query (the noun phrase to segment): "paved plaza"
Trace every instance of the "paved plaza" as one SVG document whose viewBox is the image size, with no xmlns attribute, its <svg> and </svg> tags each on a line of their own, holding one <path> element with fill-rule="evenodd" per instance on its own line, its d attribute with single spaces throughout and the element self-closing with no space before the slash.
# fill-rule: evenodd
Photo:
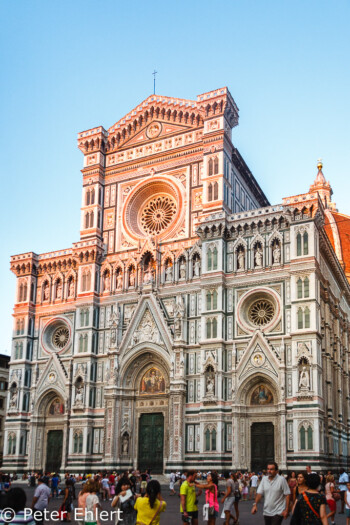
<svg viewBox="0 0 350 525">
<path fill-rule="evenodd" d="M 181 525 L 181 521 L 179 511 L 179 496 L 169 496 L 168 490 L 168 486 L 162 485 L 162 493 L 163 497 L 167 503 L 167 509 L 161 518 L 161 525 Z M 262 515 L 262 504 L 259 505 L 259 511 L 257 515 L 253 516 L 251 514 L 252 501 L 241 501 L 239 506 L 240 512 L 240 525 L 259 525 L 264 523 Z M 11 486 L 21 486 L 25 491 L 27 495 L 27 505 L 30 506 L 33 497 L 34 489 L 29 487 L 22 482 L 15 483 Z M 57 510 L 61 504 L 63 497 L 58 498 L 50 501 L 49 506 L 49 511 Z M 336 514 L 336 525 L 346 525 L 346 520 L 345 515 Z M 204 501 L 204 496 L 203 493 L 199 500 L 200 517 L 199 524 L 204 523 L 201 517 L 201 512 Z M 109 511 L 111 510 L 110 502 L 102 502 L 102 506 L 104 510 Z M 101 525 L 110 525 L 114 523 L 113 519 L 108 519 L 105 521 L 101 521 Z M 217 525 L 223 524 L 224 520 L 220 518 L 216 520 Z M 60 523 L 60 522 L 49 520 L 46 524 Z M 81 484 L 77 484 L 77 495 L 79 492 Z M 290 517 L 283 523 L 290 524 Z M 222 505 L 220 505 L 220 515 L 221 513 Z M 338 511 L 340 508 L 340 504 L 338 503 Z M 225 488 L 223 484 L 221 488 Z"/>
</svg>

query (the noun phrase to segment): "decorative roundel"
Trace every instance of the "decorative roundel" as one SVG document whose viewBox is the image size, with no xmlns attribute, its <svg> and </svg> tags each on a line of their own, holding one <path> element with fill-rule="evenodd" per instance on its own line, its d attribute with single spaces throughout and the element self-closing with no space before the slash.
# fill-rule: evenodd
<svg viewBox="0 0 350 525">
<path fill-rule="evenodd" d="M 176 232 L 183 217 L 184 211 L 182 191 L 176 182 L 169 178 L 161 177 L 156 177 L 137 185 L 127 198 L 124 208 L 123 217 L 123 225 L 127 233 L 131 238 L 136 239 L 144 238 L 150 236 L 158 236 L 162 238 L 171 238 Z"/>
<path fill-rule="evenodd" d="M 54 352 L 59 353 L 63 351 L 68 347 L 71 342 L 71 328 L 69 322 L 65 318 L 57 317 L 48 322 L 45 326 L 42 332 L 41 338 L 41 342 L 43 347 L 46 352 Z"/>
<path fill-rule="evenodd" d="M 273 319 L 275 311 L 274 304 L 273 306 L 272 302 L 266 299 L 257 299 L 250 307 L 248 313 L 248 318 L 254 325 L 259 326 L 263 326 L 269 323 Z"/>
<path fill-rule="evenodd" d="M 147 127 L 146 132 L 147 137 L 151 139 L 159 136 L 162 130 L 162 126 L 161 123 L 157 122 L 153 122 Z"/>
<path fill-rule="evenodd" d="M 265 287 L 259 287 L 248 291 L 239 299 L 237 306 L 237 315 L 236 317 L 238 325 L 246 332 L 253 332 L 257 329 L 261 329 L 265 332 L 270 331 L 277 325 L 281 317 L 281 298 L 275 290 Z"/>
</svg>

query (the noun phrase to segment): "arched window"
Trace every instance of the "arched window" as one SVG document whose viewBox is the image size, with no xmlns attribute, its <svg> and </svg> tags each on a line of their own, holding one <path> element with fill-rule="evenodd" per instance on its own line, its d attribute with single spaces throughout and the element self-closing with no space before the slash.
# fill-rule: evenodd
<svg viewBox="0 0 350 525">
<path fill-rule="evenodd" d="M 303 285 L 302 280 L 300 277 L 297 282 L 297 298 L 300 299 L 301 299 L 303 295 L 302 291 Z"/>
<path fill-rule="evenodd" d="M 213 175 L 214 171 L 214 166 L 213 159 L 211 158 L 209 158 L 208 165 L 208 174 L 209 176 Z"/>
<path fill-rule="evenodd" d="M 307 431 L 307 444 L 308 450 L 312 450 L 313 448 L 313 432 L 311 427 L 310 425 Z"/>
<path fill-rule="evenodd" d="M 100 205 L 102 202 L 102 191 L 100 186 L 99 191 L 99 201 L 98 201 Z"/>
<path fill-rule="evenodd" d="M 303 253 L 304 255 L 308 255 L 308 233 L 306 232 L 304 232 L 303 237 Z"/>
<path fill-rule="evenodd" d="M 86 333 L 83 337 L 84 341 L 83 346 L 83 351 L 86 352 L 88 351 L 88 336 Z"/>
<path fill-rule="evenodd" d="M 212 336 L 213 338 L 217 338 L 217 321 L 215 317 L 212 322 Z"/>
<path fill-rule="evenodd" d="M 90 270 L 88 270 L 84 272 L 82 278 L 82 291 L 89 291 L 91 286 L 91 275 Z"/>
<path fill-rule="evenodd" d="M 218 182 L 215 182 L 214 184 L 213 199 L 213 200 L 217 200 L 218 198 Z"/>
<path fill-rule="evenodd" d="M 74 434 L 73 443 L 73 453 L 78 453 L 78 434 L 76 434 L 78 433 Z"/>
<path fill-rule="evenodd" d="M 216 291 L 217 290 L 214 290 L 212 298 L 213 298 L 212 307 L 214 310 L 217 309 L 217 301 L 218 295 Z"/>
<path fill-rule="evenodd" d="M 16 323 L 16 335 L 20 335 L 21 331 L 20 324 L 21 324 L 19 318 Z"/>
<path fill-rule="evenodd" d="M 79 353 L 83 352 L 83 337 L 81 334 L 79 337 L 79 345 L 78 349 Z"/>
<path fill-rule="evenodd" d="M 211 337 L 212 327 L 212 323 L 211 319 L 207 319 L 206 324 L 206 335 L 207 339 L 210 339 Z"/>
<path fill-rule="evenodd" d="M 207 310 L 211 310 L 212 306 L 212 295 L 210 291 L 208 291 L 207 294 L 206 298 L 207 300 Z"/>
<path fill-rule="evenodd" d="M 94 212 L 92 211 L 90 213 L 90 217 L 89 226 L 91 229 L 94 225 Z"/>
<path fill-rule="evenodd" d="M 90 204 L 94 204 L 95 200 L 95 190 L 93 189 L 91 189 L 90 198 Z"/>
<path fill-rule="evenodd" d="M 87 188 L 86 193 L 85 205 L 88 205 L 86 206 L 90 205 L 90 190 L 88 189 Z"/>
<path fill-rule="evenodd" d="M 304 311 L 305 327 L 306 328 L 310 328 L 310 311 L 308 307 L 306 307 Z"/>
<path fill-rule="evenodd" d="M 214 162 L 214 174 L 218 174 L 219 172 L 219 161 L 218 157 L 215 157 Z"/>
<path fill-rule="evenodd" d="M 308 277 L 305 277 L 304 282 L 304 297 L 307 298 L 309 297 L 309 281 Z"/>
<path fill-rule="evenodd" d="M 301 308 L 299 308 L 297 313 L 298 329 L 302 329 L 303 327 L 303 312 Z"/>
<path fill-rule="evenodd" d="M 217 263 L 218 265 L 217 258 L 218 252 L 216 247 L 214 247 L 213 252 L 213 270 L 216 270 L 217 268 Z"/>
<path fill-rule="evenodd" d="M 211 435 L 211 450 L 215 451 L 216 449 L 216 431 L 217 430 L 213 429 Z"/>
<path fill-rule="evenodd" d="M 300 450 L 305 450 L 306 448 L 305 429 L 303 425 L 300 429 Z"/>
<path fill-rule="evenodd" d="M 302 240 L 301 235 L 299 232 L 297 235 L 296 241 L 297 239 L 297 256 L 301 256 L 302 254 Z"/>
<path fill-rule="evenodd" d="M 208 271 L 211 270 L 212 270 L 212 251 L 209 247 L 207 254 L 207 267 Z"/>
<path fill-rule="evenodd" d="M 29 400 L 30 394 L 27 392 L 26 392 L 23 397 L 22 411 L 27 412 L 29 411 Z"/>
<path fill-rule="evenodd" d="M 209 202 L 213 200 L 213 188 L 211 182 L 208 187 L 208 200 Z"/>
<path fill-rule="evenodd" d="M 18 298 L 18 302 L 22 302 L 23 300 L 23 284 L 22 281 L 19 285 Z"/>
<path fill-rule="evenodd" d="M 34 283 L 32 282 L 31 284 L 30 299 L 31 302 L 34 302 Z"/>
<path fill-rule="evenodd" d="M 27 282 L 25 282 L 23 288 L 23 299 L 21 300 L 26 301 L 27 299 Z"/>
<path fill-rule="evenodd" d="M 85 312 L 85 326 L 88 326 L 89 324 L 89 309 L 86 309 Z"/>
<path fill-rule="evenodd" d="M 210 437 L 210 431 L 211 430 L 207 429 L 205 435 L 205 449 L 206 451 L 210 451 L 210 445 L 211 447 L 210 439 L 211 435 Z"/>
<path fill-rule="evenodd" d="M 85 316 L 84 314 L 84 310 L 81 310 L 80 313 L 80 326 L 83 327 L 84 325 Z"/>
<path fill-rule="evenodd" d="M 101 213 L 99 209 L 98 213 L 97 226 L 97 227 L 101 229 Z"/>
<path fill-rule="evenodd" d="M 89 215 L 88 211 L 85 215 L 85 229 L 88 229 L 89 227 Z"/>
<path fill-rule="evenodd" d="M 8 438 L 8 453 L 9 455 L 13 455 L 16 454 L 16 435 L 14 434 L 10 434 Z"/>
</svg>

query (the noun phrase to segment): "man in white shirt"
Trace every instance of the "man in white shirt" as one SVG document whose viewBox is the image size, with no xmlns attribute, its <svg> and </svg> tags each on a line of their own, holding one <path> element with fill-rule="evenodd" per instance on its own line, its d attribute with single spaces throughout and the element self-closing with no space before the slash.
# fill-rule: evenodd
<svg viewBox="0 0 350 525">
<path fill-rule="evenodd" d="M 32 502 L 32 509 L 36 512 L 34 513 L 36 525 L 40 525 L 43 523 L 44 515 L 41 513 L 47 508 L 49 500 L 51 496 L 51 491 L 49 487 L 45 483 L 45 477 L 40 477 L 38 481 L 38 485 L 34 493 L 34 496 Z"/>
<path fill-rule="evenodd" d="M 250 484 L 249 499 L 255 499 L 256 494 L 257 490 L 258 482 L 258 476 L 253 471 L 250 480 Z"/>
<path fill-rule="evenodd" d="M 338 513 L 343 514 L 344 512 L 345 498 L 345 494 L 347 490 L 347 484 L 349 481 L 349 477 L 347 473 L 345 472 L 344 468 L 340 468 L 340 474 L 338 482 L 339 486 L 339 489 L 341 497 L 341 511 Z"/>
<path fill-rule="evenodd" d="M 264 505 L 263 512 L 265 525 L 281 525 L 282 521 L 288 517 L 289 511 L 290 489 L 284 477 L 278 474 L 278 465 L 274 462 L 272 462 L 267 465 L 267 476 L 263 477 L 257 491 L 255 502 L 252 509 L 252 514 L 257 513 L 257 506 L 263 495 L 264 497 Z"/>
</svg>

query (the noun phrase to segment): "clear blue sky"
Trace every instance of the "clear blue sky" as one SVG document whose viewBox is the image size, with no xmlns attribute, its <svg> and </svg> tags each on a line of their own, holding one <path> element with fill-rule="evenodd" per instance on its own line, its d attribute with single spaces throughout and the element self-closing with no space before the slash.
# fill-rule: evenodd
<svg viewBox="0 0 350 525">
<path fill-rule="evenodd" d="M 283 197 L 307 191 L 316 174 L 317 158 L 323 157 L 325 177 L 331 181 L 339 210 L 350 215 L 349 138 L 350 119 L 349 98 L 350 91 L 349 44 L 350 3 L 346 1 L 298 0 L 161 1 L 31 0 L 0 0 L 0 49 L 1 57 L 0 112 L 2 245 L 0 263 L 1 292 L 0 317 L 2 339 L 0 352 L 10 352 L 15 280 L 9 270 L 10 255 L 31 251 L 39 253 L 68 247 L 79 238 L 82 155 L 76 146 L 77 133 L 100 124 L 107 128 L 148 96 L 153 90 L 152 70 L 157 69 L 157 94 L 194 99 L 198 94 L 227 85 L 240 109 L 240 123 L 233 133 L 233 140 L 272 203 L 279 203 Z"/>
</svg>

